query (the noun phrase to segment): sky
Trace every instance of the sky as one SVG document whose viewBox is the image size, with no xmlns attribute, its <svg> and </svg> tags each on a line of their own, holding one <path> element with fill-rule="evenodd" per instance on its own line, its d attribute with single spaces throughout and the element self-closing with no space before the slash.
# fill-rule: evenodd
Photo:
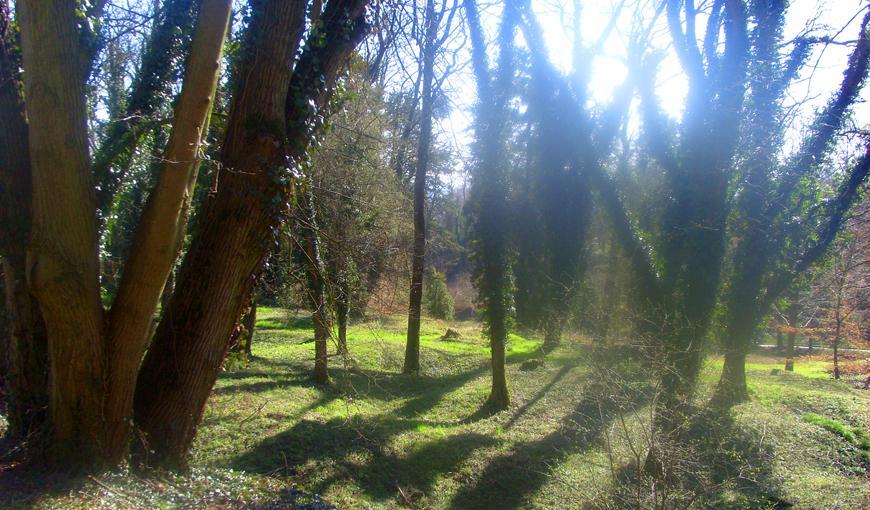
<svg viewBox="0 0 870 510">
<path fill-rule="evenodd" d="M 840 32 L 835 41 L 855 40 L 867 2 L 863 0 L 793 0 L 788 11 L 784 40 L 789 40 L 805 30 L 808 20 L 816 18 L 817 35 L 832 35 Z M 812 117 L 812 112 L 826 103 L 831 94 L 839 86 L 851 47 L 836 45 L 817 45 L 809 63 L 818 63 L 811 73 L 808 69 L 789 91 L 788 103 L 803 103 L 798 118 L 804 123 Z M 592 63 L 589 91 L 592 103 L 605 104 L 610 101 L 614 89 L 622 83 L 628 73 L 625 63 L 626 43 L 632 22 L 632 0 L 627 0 L 614 30 L 604 42 L 602 54 Z M 564 72 L 571 72 L 574 0 L 532 0 L 532 7 L 542 27 L 551 62 Z M 472 134 L 470 129 L 475 86 L 470 72 L 464 72 L 451 81 L 454 109 L 442 127 L 455 138 L 461 152 L 466 153 Z M 676 119 L 681 116 L 688 85 L 678 61 L 670 50 L 659 66 L 657 93 L 664 112 Z M 620 0 L 584 0 L 581 15 L 581 33 L 586 45 L 598 39 Z M 652 45 L 668 51 L 670 42 L 665 20 L 661 15 L 652 37 Z M 870 122 L 870 106 L 865 102 L 855 108 L 855 124 L 866 127 Z M 485 29 L 493 33 L 497 24 L 497 10 L 482 14 Z M 799 139 L 799 122 L 788 138 L 787 145 L 794 145 Z M 637 129 L 637 119 L 630 121 L 629 130 Z M 703 20 L 699 17 L 699 36 L 703 31 Z M 862 99 L 870 97 L 866 88 Z M 698 5 L 703 7 L 706 2 L 699 0 Z"/>
</svg>

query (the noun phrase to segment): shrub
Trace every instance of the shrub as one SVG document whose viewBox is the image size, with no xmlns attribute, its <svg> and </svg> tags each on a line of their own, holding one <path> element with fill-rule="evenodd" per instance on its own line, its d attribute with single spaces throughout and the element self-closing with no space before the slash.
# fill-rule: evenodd
<svg viewBox="0 0 870 510">
<path fill-rule="evenodd" d="M 445 275 L 434 269 L 430 273 L 424 292 L 424 305 L 428 314 L 435 318 L 446 320 L 452 320 L 454 312 L 454 305 L 452 297 L 447 286 Z"/>
</svg>

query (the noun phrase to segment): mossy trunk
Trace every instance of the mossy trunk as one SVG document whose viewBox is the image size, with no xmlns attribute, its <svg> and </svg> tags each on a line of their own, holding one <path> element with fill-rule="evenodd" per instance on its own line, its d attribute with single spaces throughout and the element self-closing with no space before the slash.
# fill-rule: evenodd
<svg viewBox="0 0 870 510">
<path fill-rule="evenodd" d="M 329 315 L 325 294 L 326 288 L 325 282 L 326 270 L 321 255 L 321 250 L 318 229 L 318 221 L 314 204 L 314 198 L 310 185 L 306 185 L 297 195 L 299 206 L 301 242 L 305 260 L 307 284 L 306 290 L 313 323 L 315 354 L 313 377 L 317 384 L 328 384 L 330 380 L 328 370 L 328 341 L 330 336 Z"/>
</svg>

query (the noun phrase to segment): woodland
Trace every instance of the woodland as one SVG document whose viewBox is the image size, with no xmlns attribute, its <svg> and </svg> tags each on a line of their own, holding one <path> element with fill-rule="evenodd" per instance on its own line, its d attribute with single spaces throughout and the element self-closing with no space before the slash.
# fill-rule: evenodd
<svg viewBox="0 0 870 510">
<path fill-rule="evenodd" d="M 0 0 L 0 472 L 0 508 L 514 509 L 870 508 L 870 114 L 866 84 L 870 62 L 870 4 L 857 0 Z"/>
</svg>

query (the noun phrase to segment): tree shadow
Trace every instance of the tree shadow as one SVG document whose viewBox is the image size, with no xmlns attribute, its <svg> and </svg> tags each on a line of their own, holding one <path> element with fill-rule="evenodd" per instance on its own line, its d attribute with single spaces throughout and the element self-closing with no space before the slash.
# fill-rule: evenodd
<svg viewBox="0 0 870 510">
<path fill-rule="evenodd" d="M 287 430 L 262 442 L 253 450 L 237 458 L 233 463 L 234 468 L 270 475 L 294 476 L 304 469 L 307 462 L 318 461 L 317 466 L 328 466 L 332 474 L 322 481 L 314 483 L 313 490 L 323 492 L 334 484 L 352 481 L 373 499 L 383 501 L 401 494 L 410 499 L 431 490 L 439 474 L 453 472 L 459 464 L 476 450 L 496 444 L 497 440 L 489 436 L 476 433 L 464 433 L 430 440 L 409 455 L 403 455 L 390 446 L 391 438 L 401 433 L 428 426 L 421 421 L 388 416 L 377 419 L 352 419 L 334 418 L 325 423 L 313 420 L 303 420 Z"/>
<path fill-rule="evenodd" d="M 549 466 L 563 462 L 570 454 L 589 450 L 596 442 L 603 431 L 618 414 L 630 412 L 643 406 L 648 400 L 646 392 L 637 387 L 626 400 L 611 398 L 612 388 L 602 383 L 595 383 L 588 388 L 571 413 L 562 419 L 559 429 L 538 440 L 518 444 L 509 452 L 495 458 L 477 478 L 476 483 L 459 490 L 450 502 L 450 508 L 459 509 L 488 508 L 510 509 L 527 507 L 527 497 L 542 487 L 549 477 Z"/>
<path fill-rule="evenodd" d="M 691 417 L 689 428 L 677 441 L 656 443 L 666 470 L 664 476 L 654 479 L 645 474 L 641 464 L 623 466 L 616 474 L 612 499 L 618 506 L 633 507 L 688 507 L 694 502 L 703 508 L 757 508 L 780 509 L 794 506 L 783 499 L 784 492 L 781 481 L 773 473 L 774 452 L 770 442 L 764 443 L 764 432 L 740 426 L 734 419 L 729 409 L 708 405 Z"/>
</svg>

